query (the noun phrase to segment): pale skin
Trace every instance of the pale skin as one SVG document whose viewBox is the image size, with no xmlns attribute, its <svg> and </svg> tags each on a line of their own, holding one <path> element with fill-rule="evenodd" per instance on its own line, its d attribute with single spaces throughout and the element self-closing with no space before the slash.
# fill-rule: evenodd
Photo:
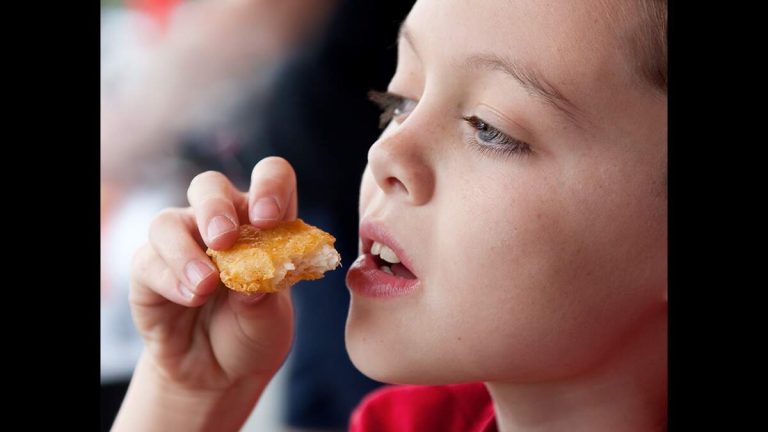
<svg viewBox="0 0 768 432">
<path fill-rule="evenodd" d="M 398 68 L 388 90 L 405 98 L 398 113 L 371 149 L 361 188 L 360 216 L 384 225 L 408 253 L 420 282 L 417 290 L 403 297 L 377 299 L 353 294 L 346 334 L 347 348 L 356 367 L 373 378 L 392 383 L 438 384 L 483 381 L 491 392 L 500 431 L 646 431 L 666 427 L 667 240 L 666 221 L 666 95 L 638 77 L 623 43 L 634 23 L 614 3 L 595 0 L 579 2 L 419 0 L 407 19 L 399 45 Z M 183 267 L 196 258 L 208 264 L 202 245 L 221 249 L 234 242 L 234 229 L 209 238 L 206 227 L 216 215 L 265 227 L 274 222 L 257 219 L 249 209 L 258 198 L 273 197 L 279 205 L 274 219 L 296 217 L 295 175 L 287 161 L 271 157 L 257 164 L 249 193 L 238 192 L 220 175 L 205 173 L 189 186 L 190 208 L 163 212 L 150 232 L 150 244 L 137 254 L 132 295 L 135 319 L 148 345 L 114 428 L 161 430 L 167 425 L 220 426 L 223 419 L 238 428 L 285 357 L 290 344 L 291 302 L 286 292 L 251 301 L 216 287 L 215 272 L 194 285 L 186 278 Z M 504 59 L 521 69 L 535 70 L 572 103 L 573 121 L 505 71 L 480 59 Z M 526 143 L 529 153 L 517 153 L 463 119 L 475 115 L 506 136 Z M 176 281 L 192 286 L 195 296 L 186 300 Z"/>
</svg>

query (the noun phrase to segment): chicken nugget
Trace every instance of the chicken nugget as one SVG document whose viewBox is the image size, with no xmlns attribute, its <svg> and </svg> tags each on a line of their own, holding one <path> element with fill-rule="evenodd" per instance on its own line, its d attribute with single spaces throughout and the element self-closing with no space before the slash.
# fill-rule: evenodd
<svg viewBox="0 0 768 432">
<path fill-rule="evenodd" d="M 333 246 L 336 238 L 316 227 L 306 224 L 300 218 L 292 221 L 286 221 L 271 229 L 261 230 L 250 225 L 240 225 L 240 235 L 236 243 L 228 250 L 218 251 L 209 248 L 206 252 L 220 271 L 221 280 L 230 289 L 244 293 L 276 292 L 288 287 L 301 280 L 313 280 L 322 278 L 325 272 L 334 269 L 340 265 L 340 256 Z"/>
</svg>

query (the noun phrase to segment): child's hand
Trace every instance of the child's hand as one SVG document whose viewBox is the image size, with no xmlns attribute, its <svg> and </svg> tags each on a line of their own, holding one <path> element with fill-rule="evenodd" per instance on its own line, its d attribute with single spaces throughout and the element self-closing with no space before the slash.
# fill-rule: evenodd
<svg viewBox="0 0 768 432">
<path fill-rule="evenodd" d="M 275 294 L 247 296 L 227 289 L 221 285 L 216 268 L 205 253 L 206 246 L 219 250 L 229 248 L 238 237 L 238 225 L 249 222 L 259 228 L 269 228 L 279 221 L 296 219 L 297 213 L 297 199 L 295 173 L 289 163 L 282 158 L 272 157 L 261 160 L 254 168 L 249 193 L 239 192 L 223 175 L 213 172 L 202 173 L 192 181 L 188 190 L 188 197 L 191 207 L 165 210 L 156 217 L 150 229 L 149 242 L 137 252 L 133 264 L 130 300 L 135 323 L 146 344 L 144 356 L 165 379 L 177 386 L 197 391 L 223 391 L 247 379 L 268 381 L 282 363 L 290 347 L 292 335 L 292 306 L 288 289 Z"/>
</svg>

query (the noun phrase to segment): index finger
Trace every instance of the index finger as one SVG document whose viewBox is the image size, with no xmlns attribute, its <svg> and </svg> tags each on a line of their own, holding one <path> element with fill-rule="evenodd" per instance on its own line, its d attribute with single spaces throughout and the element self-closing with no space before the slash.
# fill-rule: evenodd
<svg viewBox="0 0 768 432">
<path fill-rule="evenodd" d="M 238 237 L 238 228 L 240 224 L 237 208 L 245 205 L 245 195 L 237 190 L 223 174 L 213 171 L 208 171 L 196 176 L 190 184 L 187 194 L 189 202 L 192 207 L 198 229 L 206 245 L 217 250 L 225 249 L 234 244 Z"/>
</svg>

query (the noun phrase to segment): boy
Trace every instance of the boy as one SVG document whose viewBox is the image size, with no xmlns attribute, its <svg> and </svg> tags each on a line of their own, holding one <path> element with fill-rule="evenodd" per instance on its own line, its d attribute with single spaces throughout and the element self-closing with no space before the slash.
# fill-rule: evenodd
<svg viewBox="0 0 768 432">
<path fill-rule="evenodd" d="M 601 0 L 546 2 L 531 0 L 419 0 L 401 27 L 397 69 L 386 94 L 376 97 L 383 105 L 388 126 L 370 150 L 360 194 L 361 256 L 346 276 L 352 296 L 346 331 L 347 348 L 355 365 L 366 375 L 387 383 L 428 385 L 390 389 L 363 404 L 353 419 L 352 430 L 364 430 L 389 417 L 382 414 L 415 392 L 441 391 L 449 395 L 415 413 L 397 409 L 397 431 L 424 418 L 449 418 L 454 430 L 564 430 L 617 431 L 665 429 L 666 421 L 666 238 L 666 3 L 653 1 Z M 136 255 L 132 291 L 134 318 L 147 344 L 114 429 L 236 430 L 242 423 L 288 352 L 291 336 L 292 311 L 288 292 L 249 298 L 218 288 L 218 275 L 203 251 L 206 246 L 222 250 L 234 242 L 240 222 L 267 228 L 279 220 L 296 218 L 297 194 L 293 170 L 285 160 L 267 157 L 255 166 L 250 191 L 238 192 L 222 175 L 209 172 L 196 177 L 188 191 L 191 208 L 166 210 L 152 224 L 149 243 Z M 397 257 L 384 260 L 371 251 L 384 246 Z M 482 382 L 490 398 L 479 397 L 474 382 Z M 465 395 L 481 402 L 462 406 Z"/>
</svg>

